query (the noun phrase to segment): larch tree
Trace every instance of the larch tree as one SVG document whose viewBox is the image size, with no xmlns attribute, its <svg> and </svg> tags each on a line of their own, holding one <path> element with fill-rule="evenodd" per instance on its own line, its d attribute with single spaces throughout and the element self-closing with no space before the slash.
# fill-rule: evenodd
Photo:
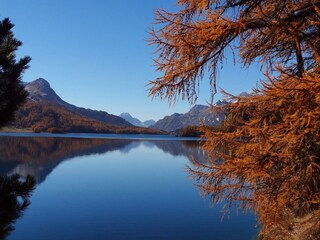
<svg viewBox="0 0 320 240">
<path fill-rule="evenodd" d="M 157 70 L 161 72 L 162 76 L 150 82 L 150 95 L 174 102 L 180 97 L 194 103 L 197 98 L 199 82 L 203 79 L 205 73 L 209 71 L 212 94 L 216 92 L 216 72 L 223 64 L 226 57 L 225 53 L 229 48 L 234 54 L 234 60 L 239 61 L 245 68 L 254 62 L 258 62 L 265 73 L 266 79 L 249 96 L 239 97 L 225 93 L 231 105 L 225 106 L 227 113 L 223 128 L 214 131 L 209 127 L 203 127 L 206 142 L 203 147 L 209 154 L 210 162 L 204 165 L 199 163 L 189 171 L 197 179 L 199 187 L 204 193 L 210 195 L 213 202 L 226 201 L 237 204 L 240 208 L 253 209 L 257 214 L 264 230 L 283 219 L 284 214 L 289 212 L 294 216 L 302 216 L 319 210 L 320 202 L 320 44 L 320 0 L 177 0 L 177 12 L 172 13 L 162 10 L 156 10 L 156 22 L 151 31 L 150 44 L 156 46 L 156 56 L 155 63 Z M 320 233 L 320 223 L 318 219 L 313 227 Z"/>
<path fill-rule="evenodd" d="M 12 29 L 14 26 L 7 17 L 6 19 L 0 21 L 0 127 L 3 126 L 10 121 L 13 120 L 15 111 L 24 103 L 27 97 L 27 92 L 24 87 L 21 81 L 23 72 L 28 68 L 28 64 L 31 60 L 30 57 L 24 57 L 16 61 L 16 57 L 15 53 L 18 48 L 23 44 L 15 38 Z"/>
</svg>

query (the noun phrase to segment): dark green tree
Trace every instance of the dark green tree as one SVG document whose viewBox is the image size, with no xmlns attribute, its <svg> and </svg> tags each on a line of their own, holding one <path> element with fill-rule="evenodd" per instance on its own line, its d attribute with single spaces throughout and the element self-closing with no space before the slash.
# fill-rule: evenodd
<svg viewBox="0 0 320 240">
<path fill-rule="evenodd" d="M 8 18 L 3 19 L 5 20 L 0 21 L 0 127 L 1 127 L 10 121 L 13 120 L 15 111 L 26 101 L 27 96 L 27 92 L 24 87 L 21 81 L 23 72 L 29 67 L 28 64 L 32 58 L 28 57 L 24 57 L 16 61 L 16 57 L 15 53 L 22 44 L 22 42 L 16 39 L 12 31 L 13 25 Z"/>
<path fill-rule="evenodd" d="M 0 176 L 0 239 L 4 239 L 15 229 L 13 225 L 23 214 L 27 207 L 29 207 L 31 194 L 35 188 L 36 183 L 34 177 L 28 175 L 24 180 L 20 175 L 16 175 L 6 176 Z"/>
</svg>

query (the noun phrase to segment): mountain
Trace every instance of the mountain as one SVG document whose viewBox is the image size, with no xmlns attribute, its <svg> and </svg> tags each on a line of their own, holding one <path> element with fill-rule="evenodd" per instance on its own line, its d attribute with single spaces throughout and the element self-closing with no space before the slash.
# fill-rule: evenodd
<svg viewBox="0 0 320 240">
<path fill-rule="evenodd" d="M 124 119 L 128 122 L 135 126 L 144 127 L 148 127 L 156 123 L 155 122 L 154 120 L 148 120 L 143 122 L 141 121 L 137 118 L 132 117 L 129 113 L 121 113 L 119 116 Z"/>
<path fill-rule="evenodd" d="M 160 134 L 159 130 L 143 128 L 134 126 L 123 119 L 117 116 L 105 112 L 82 108 L 76 106 L 68 103 L 61 99 L 50 86 L 50 84 L 44 79 L 40 78 L 32 82 L 25 84 L 25 88 L 29 94 L 27 102 L 16 112 L 15 121 L 10 124 L 11 127 L 22 129 L 30 129 L 36 132 L 71 132 L 94 133 L 133 133 Z"/>
<path fill-rule="evenodd" d="M 117 116 L 107 113 L 108 112 L 87 109 L 70 104 L 61 99 L 50 86 L 50 85 L 44 78 L 39 78 L 25 85 L 25 89 L 27 90 L 29 94 L 28 98 L 35 102 L 40 102 L 44 100 L 65 107 L 65 108 L 83 116 L 100 121 L 106 123 L 118 126 L 132 126 L 132 124 Z"/>
<path fill-rule="evenodd" d="M 27 90 L 29 94 L 28 99 L 29 99 L 35 102 L 39 102 L 45 99 L 46 100 L 50 102 L 56 103 L 56 104 L 64 106 L 69 106 L 69 104 L 61 99 L 50 86 L 50 85 L 45 79 L 41 78 L 39 78 L 29 83 L 25 83 L 25 89 Z"/>
<path fill-rule="evenodd" d="M 229 102 L 223 101 L 218 101 L 215 108 L 211 109 L 209 106 L 201 105 L 196 105 L 191 108 L 189 112 L 182 114 L 177 113 L 167 116 L 162 119 L 158 121 L 153 125 L 149 127 L 170 132 L 173 131 L 191 126 L 198 126 L 202 124 L 213 126 L 217 125 L 225 118 L 224 112 L 219 111 L 217 107 L 227 104 Z"/>
</svg>

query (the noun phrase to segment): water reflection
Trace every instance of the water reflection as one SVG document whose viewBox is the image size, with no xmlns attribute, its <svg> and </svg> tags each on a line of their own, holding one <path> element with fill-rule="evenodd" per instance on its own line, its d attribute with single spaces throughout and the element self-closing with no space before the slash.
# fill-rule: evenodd
<svg viewBox="0 0 320 240">
<path fill-rule="evenodd" d="M 201 199 L 197 190 L 193 186 L 184 168 L 186 164 L 192 163 L 193 156 L 200 162 L 205 163 L 206 156 L 196 141 L 176 141 L 117 139 L 30 137 L 16 137 L 2 136 L 0 140 L 0 175 L 6 175 L 8 179 L 17 178 L 23 183 L 20 177 L 24 178 L 26 182 L 33 183 L 28 175 L 34 176 L 33 181 L 37 181 L 38 186 L 31 199 L 32 203 L 24 217 L 15 223 L 16 230 L 10 235 L 10 239 L 118 239 L 182 239 L 186 240 L 203 239 L 248 239 L 256 234 L 252 227 L 254 223 L 252 216 L 242 217 L 240 223 L 236 223 L 236 218 L 232 218 L 230 223 L 221 223 L 221 215 L 218 210 L 208 209 L 208 203 Z M 19 211 L 7 218 L 0 216 L 7 223 L 1 224 L 1 229 L 9 229 L 0 239 L 4 239 L 13 228 L 13 223 L 23 212 L 29 203 L 29 194 L 24 197 L 18 196 L 15 203 Z M 13 208 L 0 202 L 0 214 Z M 31 184 L 26 184 L 27 190 L 32 191 Z M 11 184 L 8 191 L 15 191 Z M 0 195 L 1 201 L 7 197 Z"/>
<path fill-rule="evenodd" d="M 20 218 L 27 207 L 30 203 L 29 199 L 31 194 L 34 189 L 35 185 L 35 181 L 33 177 L 27 176 L 24 180 L 18 175 L 13 175 L 11 176 L 0 176 L 0 239 L 5 239 L 14 229 L 13 225 L 18 218 Z"/>
<path fill-rule="evenodd" d="M 30 195 L 36 184 L 41 184 L 47 177 L 60 163 L 69 159 L 81 156 L 98 155 L 118 150 L 121 154 L 126 154 L 142 145 L 148 148 L 156 148 L 161 150 L 174 156 L 184 156 L 188 157 L 195 156 L 199 159 L 204 159 L 204 153 L 200 150 L 198 142 L 190 141 L 150 141 L 126 139 L 90 139 L 78 138 L 28 137 L 16 137 L 4 136 L 0 138 L 0 150 L 1 154 L 0 159 L 0 180 L 0 239 L 6 239 L 10 232 L 14 230 L 13 224 L 23 213 L 30 203 L 29 199 Z"/>
<path fill-rule="evenodd" d="M 193 156 L 200 162 L 205 161 L 205 154 L 199 146 L 200 143 L 196 141 L 151 141 L 127 139 L 100 139 L 68 138 L 38 137 L 14 137 L 4 136 L 0 138 L 0 174 L 4 175 L 18 174 L 22 176 L 32 175 L 38 184 L 44 181 L 49 174 L 62 162 L 68 159 L 81 156 L 86 156 L 105 153 L 119 150 L 121 153 L 125 154 L 138 147 L 142 144 L 149 148 L 155 147 L 174 156 L 183 156 L 188 157 L 191 161 Z"/>
</svg>

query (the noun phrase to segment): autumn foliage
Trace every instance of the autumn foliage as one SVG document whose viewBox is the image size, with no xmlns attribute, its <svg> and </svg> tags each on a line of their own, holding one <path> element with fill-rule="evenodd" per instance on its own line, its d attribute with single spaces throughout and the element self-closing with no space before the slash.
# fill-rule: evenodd
<svg viewBox="0 0 320 240">
<path fill-rule="evenodd" d="M 35 132 L 40 132 L 63 133 L 67 132 L 72 133 L 108 133 L 131 134 L 163 134 L 164 132 L 154 129 L 131 126 L 118 126 L 102 122 L 74 112 L 54 103 L 44 100 L 36 102 L 29 100 L 15 113 L 15 121 L 11 122 L 9 126 L 19 129 L 29 129 Z"/>
<path fill-rule="evenodd" d="M 151 32 L 150 44 L 157 46 L 155 64 L 158 70 L 164 74 L 151 82 L 150 94 L 174 102 L 180 97 L 194 103 L 197 98 L 199 82 L 207 71 L 210 75 L 213 96 L 216 91 L 217 70 L 223 65 L 228 51 L 233 53 L 234 60 L 242 63 L 244 67 L 256 61 L 265 73 L 266 78 L 250 96 L 239 97 L 224 93 L 232 102 L 227 108 L 228 113 L 220 132 L 204 127 L 206 142 L 204 146 L 210 156 L 211 164 L 200 164 L 189 171 L 197 179 L 200 188 L 204 193 L 209 194 L 214 202 L 225 200 L 246 209 L 251 208 L 258 214 L 260 222 L 267 228 L 279 220 L 285 211 L 297 216 L 318 211 L 320 204 L 320 69 L 320 1 L 314 0 L 281 1 L 276 0 L 177 0 L 178 9 L 174 14 L 163 10 L 157 10 L 155 25 Z M 316 228 L 320 229 L 319 222 Z"/>
<path fill-rule="evenodd" d="M 205 135 L 208 139 L 204 148 L 210 153 L 212 165 L 200 165 L 195 169 L 191 169 L 192 173 L 201 183 L 201 189 L 213 195 L 215 201 L 226 199 L 231 202 L 237 200 L 241 207 L 254 208 L 259 214 L 260 220 L 265 223 L 271 223 L 277 219 L 277 215 L 284 209 L 288 208 L 297 213 L 317 209 L 320 202 L 320 167 L 319 162 L 320 144 L 319 140 L 320 132 L 320 83 L 318 74 L 311 74 L 300 78 L 283 74 L 277 82 L 271 80 L 249 97 L 229 97 L 237 103 L 230 104 L 228 116 L 225 126 L 230 131 L 224 132 L 213 132 L 205 128 Z M 220 159 L 224 159 L 221 165 Z"/>
</svg>

